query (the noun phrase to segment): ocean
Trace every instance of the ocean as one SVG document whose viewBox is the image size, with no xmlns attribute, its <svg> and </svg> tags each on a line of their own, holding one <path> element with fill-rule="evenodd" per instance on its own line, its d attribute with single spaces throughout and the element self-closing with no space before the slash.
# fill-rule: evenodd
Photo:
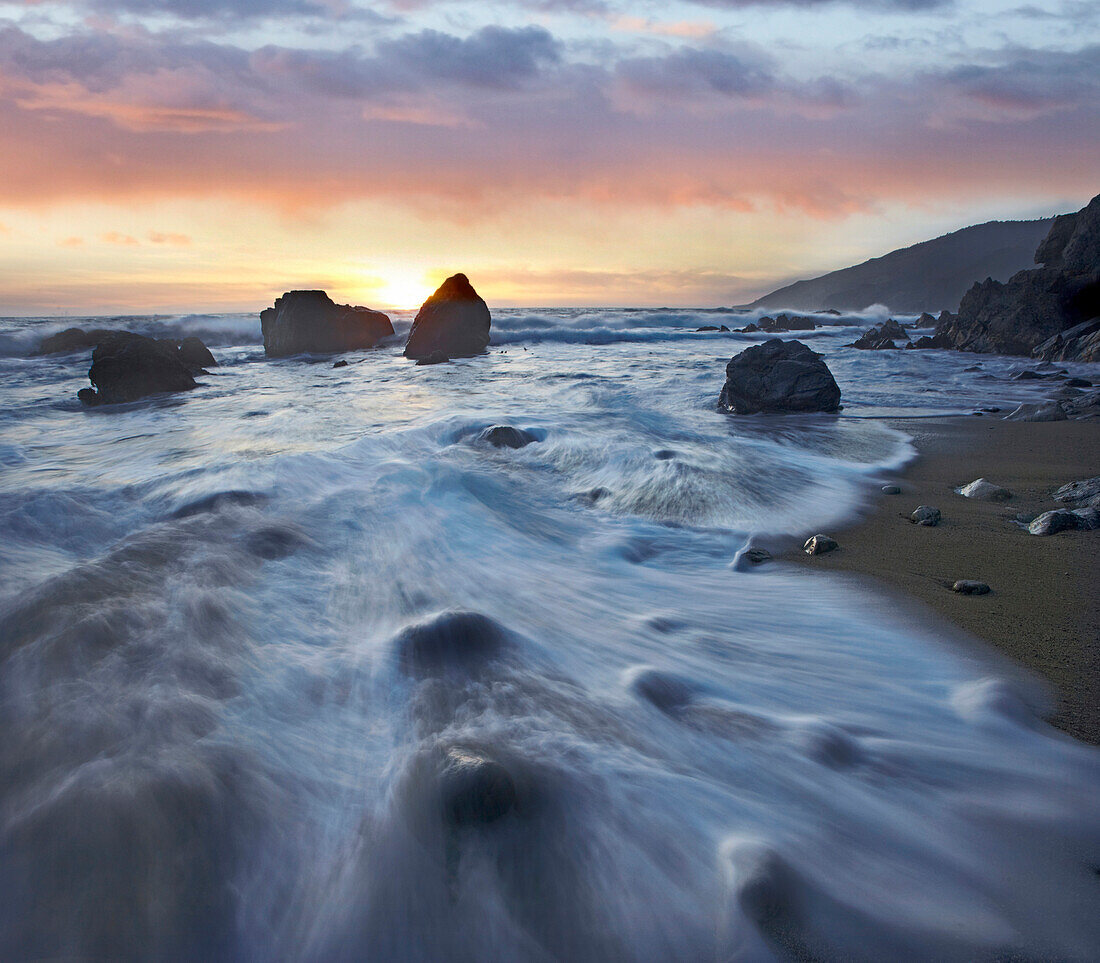
<svg viewBox="0 0 1100 963">
<path fill-rule="evenodd" d="M 935 351 L 861 352 L 842 347 L 884 314 L 820 318 L 828 327 L 790 334 L 823 354 L 843 391 L 840 415 L 734 417 L 715 411 L 728 359 L 767 335 L 695 331 L 700 325 L 744 326 L 756 314 L 678 309 L 496 309 L 486 356 L 419 368 L 400 355 L 411 312 L 394 314 L 395 338 L 333 370 L 331 358 L 265 359 L 256 315 L 0 320 L 0 957 L 200 960 L 1090 960 L 1100 946 L 1100 755 L 1043 724 L 1044 690 L 998 669 L 860 582 L 783 563 L 736 566 L 740 550 L 833 530 L 859 514 L 915 452 L 885 418 L 1010 409 L 1050 391 L 1044 382 L 1012 380 L 1026 360 Z M 219 361 L 194 391 L 111 408 L 82 409 L 75 392 L 87 384 L 88 354 L 30 357 L 40 337 L 75 324 L 205 340 Z M 455 824 L 441 810 L 440 766 L 455 746 L 496 760 L 513 780 L 515 802 L 501 818 Z M 438 633 L 452 612 L 469 612 L 490 642 L 480 658 L 410 670 L 409 632 Z M 517 450 L 488 446 L 478 433 L 498 423 L 530 431 L 536 441 Z"/>
</svg>

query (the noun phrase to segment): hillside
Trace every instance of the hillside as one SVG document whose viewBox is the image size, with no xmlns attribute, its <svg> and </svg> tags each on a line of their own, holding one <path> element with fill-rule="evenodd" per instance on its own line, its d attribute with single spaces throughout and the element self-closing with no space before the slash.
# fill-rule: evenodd
<svg viewBox="0 0 1100 963">
<path fill-rule="evenodd" d="M 873 304 L 884 304 L 897 313 L 956 311 L 963 295 L 977 281 L 988 277 L 1003 281 L 1022 269 L 1034 267 L 1034 252 L 1049 231 L 1054 218 L 1030 221 L 995 221 L 969 227 L 815 278 L 798 281 L 757 299 L 750 307 L 787 308 L 808 311 L 832 308 L 840 310 L 859 310 Z"/>
</svg>

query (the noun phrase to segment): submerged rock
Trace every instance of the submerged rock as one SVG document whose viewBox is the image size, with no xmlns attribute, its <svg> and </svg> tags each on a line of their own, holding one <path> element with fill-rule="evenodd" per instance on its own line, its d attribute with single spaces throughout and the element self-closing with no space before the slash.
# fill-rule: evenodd
<svg viewBox="0 0 1100 963">
<path fill-rule="evenodd" d="M 422 622 L 407 627 L 398 634 L 394 642 L 395 653 L 401 670 L 407 675 L 421 677 L 457 672 L 473 672 L 485 662 L 498 656 L 507 646 L 508 638 L 504 628 L 492 619 L 480 613 L 454 610 L 443 612 Z"/>
<path fill-rule="evenodd" d="M 982 595 L 990 593 L 991 590 L 988 584 L 979 581 L 971 580 L 957 580 L 952 585 L 952 591 L 959 594 L 972 595 Z"/>
<path fill-rule="evenodd" d="M 761 344 L 752 346 L 731 359 L 726 366 L 726 381 L 719 400 L 719 408 L 734 413 L 837 411 L 842 393 L 822 357 L 800 342 L 773 339 Z"/>
<path fill-rule="evenodd" d="M 979 478 L 965 486 L 955 489 L 956 493 L 968 498 L 989 501 L 1003 501 L 1013 498 L 1013 493 L 1007 489 L 989 482 L 983 478 Z"/>
<path fill-rule="evenodd" d="M 812 555 L 817 555 L 827 553 L 837 549 L 840 546 L 836 540 L 823 534 L 817 534 L 806 541 L 803 547 L 803 551 L 807 554 Z"/>
<path fill-rule="evenodd" d="M 441 353 L 448 358 L 473 356 L 484 352 L 490 340 L 491 315 L 486 303 L 476 292 L 465 274 L 456 274 L 446 280 L 423 304 L 414 320 L 404 351 L 406 357 L 419 360 Z"/>
<path fill-rule="evenodd" d="M 329 354 L 374 347 L 381 339 L 394 333 L 389 317 L 383 313 L 363 307 L 336 304 L 323 290 L 300 290 L 288 292 L 276 300 L 273 307 L 263 310 L 260 316 L 266 356 L 282 357 L 305 353 Z"/>
<path fill-rule="evenodd" d="M 116 332 L 105 338 L 98 344 L 93 352 L 89 378 L 96 390 L 84 389 L 77 394 L 85 405 L 113 404 L 129 402 L 154 394 L 189 390 L 198 386 L 189 368 L 181 359 L 179 352 L 171 342 L 161 342 L 141 335 L 124 332 Z"/>
<path fill-rule="evenodd" d="M 910 516 L 911 521 L 916 524 L 928 527 L 936 526 L 942 520 L 942 515 L 939 509 L 929 506 L 921 505 Z"/>
<path fill-rule="evenodd" d="M 489 824 L 498 820 L 515 808 L 517 800 L 516 786 L 507 769 L 497 761 L 478 751 L 461 747 L 451 747 L 445 754 L 439 777 L 442 814 L 445 821 L 455 827 Z"/>
<path fill-rule="evenodd" d="M 497 425 L 484 429 L 478 436 L 479 440 L 484 441 L 499 449 L 505 447 L 513 449 L 519 449 L 538 440 L 530 433 L 507 425 Z"/>
<path fill-rule="evenodd" d="M 629 687 L 635 695 L 651 704 L 662 712 L 673 713 L 689 704 L 693 697 L 692 689 L 686 682 L 672 674 L 648 667 L 643 667 L 633 671 L 629 677 Z"/>
</svg>

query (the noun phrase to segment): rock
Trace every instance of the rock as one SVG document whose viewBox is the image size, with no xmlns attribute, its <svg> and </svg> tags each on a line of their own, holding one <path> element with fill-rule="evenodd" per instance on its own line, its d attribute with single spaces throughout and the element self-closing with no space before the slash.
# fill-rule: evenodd
<svg viewBox="0 0 1100 963">
<path fill-rule="evenodd" d="M 497 425 L 484 429 L 478 436 L 479 440 L 487 442 L 497 448 L 507 447 L 513 449 L 519 449 L 538 440 L 531 433 L 509 426 Z"/>
<path fill-rule="evenodd" d="M 956 580 L 952 586 L 952 590 L 958 594 L 973 595 L 982 595 L 987 594 L 991 591 L 989 586 L 983 582 L 971 580 Z"/>
<path fill-rule="evenodd" d="M 739 329 L 738 328 L 739 333 L 755 333 L 761 330 L 755 323 L 751 323 Z"/>
<path fill-rule="evenodd" d="M 445 611 L 422 622 L 408 626 L 399 633 L 394 642 L 395 653 L 400 667 L 405 674 L 418 677 L 474 672 L 485 662 L 498 656 L 507 647 L 508 637 L 503 627 L 489 617 L 475 612 L 461 611 Z"/>
<path fill-rule="evenodd" d="M 653 452 L 653 454 L 655 459 L 664 461 L 676 459 L 677 452 L 671 449 L 660 449 Z"/>
<path fill-rule="evenodd" d="M 493 823 L 515 808 L 517 800 L 516 787 L 510 774 L 501 764 L 481 752 L 461 747 L 451 747 L 445 754 L 439 777 L 443 819 L 453 826 L 458 827 Z"/>
<path fill-rule="evenodd" d="M 275 301 L 274 307 L 265 309 L 260 315 L 266 356 L 282 357 L 305 353 L 329 354 L 374 347 L 381 339 L 394 333 L 389 317 L 383 313 L 366 308 L 335 304 L 323 290 L 300 290 L 286 293 Z"/>
<path fill-rule="evenodd" d="M 900 340 L 908 342 L 909 338 L 907 333 L 895 319 L 891 319 L 879 326 L 872 327 L 859 338 L 849 346 L 864 350 L 898 349 L 895 341 Z"/>
<path fill-rule="evenodd" d="M 1042 536 L 1054 534 L 1066 530 L 1092 530 L 1100 526 L 1100 511 L 1094 508 L 1086 508 L 1077 510 L 1059 509 L 1042 513 L 1027 526 L 1030 534 Z"/>
<path fill-rule="evenodd" d="M 636 669 L 630 676 L 629 687 L 633 693 L 663 712 L 671 714 L 687 706 L 692 700 L 692 689 L 686 682 L 671 674 L 647 667 Z"/>
<path fill-rule="evenodd" d="M 436 350 L 424 357 L 419 358 L 416 362 L 416 366 L 424 366 L 441 364 L 445 363 L 449 363 L 451 359 L 445 352 Z"/>
<path fill-rule="evenodd" d="M 202 340 L 194 336 L 188 336 L 179 343 L 178 350 L 181 361 L 190 368 L 201 369 L 218 366 L 218 362 Z"/>
<path fill-rule="evenodd" d="M 1086 388 L 1093 387 L 1093 383 L 1085 379 L 1074 377 L 1069 377 L 1064 383 L 1064 387 L 1077 388 Z"/>
<path fill-rule="evenodd" d="M 765 563 L 772 559 L 771 553 L 765 549 L 755 546 L 751 546 L 740 549 L 735 555 L 729 567 L 736 571 L 743 571 Z"/>
<path fill-rule="evenodd" d="M 910 518 L 913 523 L 924 526 L 931 527 L 938 525 L 942 518 L 941 512 L 937 508 L 921 505 L 911 514 Z"/>
<path fill-rule="evenodd" d="M 73 327 L 46 337 L 40 343 L 34 354 L 43 355 L 59 353 L 69 353 L 88 349 L 94 347 L 101 339 L 120 332 L 108 329 L 99 329 L 85 330 L 77 327 Z"/>
<path fill-rule="evenodd" d="M 1097 507 L 1100 496 L 1100 476 L 1095 476 L 1084 480 L 1072 482 L 1057 489 L 1053 495 L 1054 500 L 1067 505 L 1086 505 Z"/>
<path fill-rule="evenodd" d="M 332 364 L 333 369 L 347 367 L 349 363 L 345 360 L 341 359 Z"/>
<path fill-rule="evenodd" d="M 1068 419 L 1075 420 L 1100 416 L 1100 388 L 1083 394 L 1078 397 L 1060 402 L 1060 407 Z"/>
<path fill-rule="evenodd" d="M 886 485 L 881 487 L 881 490 L 884 494 L 893 495 L 901 494 L 901 488 L 895 485 Z"/>
<path fill-rule="evenodd" d="M 989 501 L 1004 501 L 1013 497 L 1013 493 L 1009 490 L 989 482 L 982 477 L 972 482 L 954 490 L 959 494 L 968 498 Z"/>
<path fill-rule="evenodd" d="M 927 312 L 923 312 L 920 316 L 915 326 L 919 329 L 933 327 L 936 322 L 936 318 L 931 314 Z"/>
<path fill-rule="evenodd" d="M 86 406 L 91 407 L 100 403 L 98 394 L 94 389 L 86 387 L 78 390 L 77 395 L 78 399 Z"/>
<path fill-rule="evenodd" d="M 88 389 L 84 389 L 77 395 L 85 405 L 125 403 L 155 394 L 188 390 L 197 386 L 190 371 L 180 358 L 179 353 L 173 346 L 141 335 L 117 331 L 101 341 L 93 352 L 89 378 L 96 390 L 94 394 Z"/>
<path fill-rule="evenodd" d="M 490 337 L 491 316 L 487 304 L 478 296 L 465 274 L 456 274 L 445 281 L 424 303 L 415 318 L 404 351 L 406 357 L 414 359 L 426 358 L 441 351 L 448 357 L 468 357 L 482 353 L 488 345 Z"/>
<path fill-rule="evenodd" d="M 938 336 L 923 336 L 906 344 L 906 349 L 945 349 L 951 347 L 947 339 L 937 335 Z"/>
<path fill-rule="evenodd" d="M 806 541 L 803 548 L 805 553 L 811 555 L 815 555 L 824 554 L 836 550 L 839 546 L 838 542 L 834 539 L 828 536 L 821 534 L 817 534 Z"/>
<path fill-rule="evenodd" d="M 1016 372 L 1013 376 L 1013 380 L 1040 380 L 1052 376 L 1043 373 L 1031 370 L 1023 370 Z"/>
<path fill-rule="evenodd" d="M 720 409 L 739 414 L 772 412 L 837 411 L 842 394 L 829 369 L 819 355 L 800 342 L 773 339 L 761 344 L 752 346 L 731 359 L 725 368 L 727 377 L 719 401 Z"/>
<path fill-rule="evenodd" d="M 942 316 L 935 331 L 960 350 L 1028 355 L 1034 353 L 1046 359 L 1085 360 L 1100 358 L 1100 327 L 1085 327 L 1100 314 L 1100 194 L 1079 212 L 1057 218 L 1036 252 L 1036 261 L 1043 267 L 1021 271 L 1003 283 L 988 279 L 975 285 L 963 296 L 957 315 Z"/>
<path fill-rule="evenodd" d="M 720 327 L 715 325 L 705 325 L 697 328 L 695 332 L 718 332 L 722 330 L 730 330 L 724 325 Z"/>
<path fill-rule="evenodd" d="M 1012 412 L 1006 416 L 1004 420 L 1028 422 L 1046 422 L 1066 420 L 1068 416 L 1060 403 L 1051 401 L 1040 404 L 1022 404 Z"/>
<path fill-rule="evenodd" d="M 719 326 L 719 332 L 731 333 L 730 332 L 730 328 L 724 324 Z"/>
</svg>

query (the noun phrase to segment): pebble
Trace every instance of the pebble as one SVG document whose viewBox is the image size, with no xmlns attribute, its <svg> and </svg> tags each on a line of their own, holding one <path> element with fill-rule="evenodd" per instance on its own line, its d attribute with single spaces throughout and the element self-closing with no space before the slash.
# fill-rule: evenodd
<svg viewBox="0 0 1100 963">
<path fill-rule="evenodd" d="M 933 507 L 921 505 L 910 516 L 912 522 L 924 526 L 930 527 L 935 526 L 940 522 L 942 515 L 939 509 Z"/>
<path fill-rule="evenodd" d="M 804 548 L 805 553 L 811 555 L 823 554 L 837 549 L 840 546 L 836 540 L 823 534 L 817 534 L 806 541 Z"/>
<path fill-rule="evenodd" d="M 983 582 L 972 580 L 956 580 L 952 586 L 952 591 L 959 594 L 972 595 L 981 595 L 988 594 L 991 590 L 989 586 Z"/>
</svg>

